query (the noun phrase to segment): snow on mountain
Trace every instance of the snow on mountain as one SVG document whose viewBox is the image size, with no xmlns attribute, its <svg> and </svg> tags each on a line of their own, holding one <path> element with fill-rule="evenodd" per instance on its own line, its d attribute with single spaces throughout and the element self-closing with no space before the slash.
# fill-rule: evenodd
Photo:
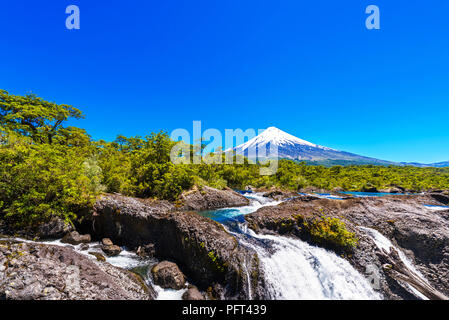
<svg viewBox="0 0 449 320">
<path fill-rule="evenodd" d="M 240 145 L 234 148 L 235 153 L 252 158 L 257 154 L 259 158 L 268 158 L 276 156 L 270 154 L 270 148 L 277 147 L 277 156 L 279 158 L 285 158 L 295 160 L 307 160 L 311 161 L 332 160 L 352 161 L 355 162 L 382 164 L 391 163 L 373 158 L 365 157 L 315 144 L 299 138 L 285 132 L 275 127 L 269 127 L 259 135 Z"/>
<path fill-rule="evenodd" d="M 327 150 L 334 150 L 329 148 L 328 148 L 314 144 L 305 140 L 298 138 L 279 129 L 275 127 L 269 127 L 260 134 L 247 142 L 241 145 L 236 148 L 242 151 L 256 147 L 260 148 L 267 145 L 272 144 L 281 147 L 300 145 Z"/>
<path fill-rule="evenodd" d="M 226 152 L 233 150 L 236 154 L 243 155 L 251 159 L 258 157 L 259 159 L 266 158 L 283 158 L 302 161 L 313 161 L 318 164 L 331 165 L 365 164 L 384 165 L 410 165 L 420 167 L 449 167 L 449 162 L 445 162 L 430 164 L 410 163 L 404 162 L 400 163 L 376 159 L 330 148 L 312 143 L 294 136 L 275 127 L 269 127 L 257 136 L 242 144 L 232 149 L 227 150 Z M 277 150 L 277 154 L 269 154 L 273 149 Z"/>
</svg>

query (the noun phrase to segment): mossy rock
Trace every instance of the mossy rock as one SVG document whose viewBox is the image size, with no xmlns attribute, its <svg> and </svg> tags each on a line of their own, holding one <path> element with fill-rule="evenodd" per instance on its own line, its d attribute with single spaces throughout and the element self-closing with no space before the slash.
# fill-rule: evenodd
<svg viewBox="0 0 449 320">
<path fill-rule="evenodd" d="M 337 218 L 323 216 L 318 219 L 313 219 L 309 221 L 306 221 L 302 224 L 307 232 L 311 237 L 314 242 L 338 250 L 351 251 L 358 245 L 358 239 L 355 234 L 347 229 L 344 222 Z"/>
<path fill-rule="evenodd" d="M 106 262 L 106 258 L 101 254 L 96 252 L 89 252 L 89 254 L 95 256 L 97 260 L 98 261 L 102 262 Z"/>
</svg>

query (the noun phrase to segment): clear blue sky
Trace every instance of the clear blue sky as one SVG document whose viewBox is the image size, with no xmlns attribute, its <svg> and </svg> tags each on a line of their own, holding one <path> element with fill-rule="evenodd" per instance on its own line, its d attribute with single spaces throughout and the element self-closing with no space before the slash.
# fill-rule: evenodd
<svg viewBox="0 0 449 320">
<path fill-rule="evenodd" d="M 153 1 L 58 0 L 54 1 L 10 1 L 2 3 L 0 10 L 0 87 L 14 94 L 24 94 L 31 91 L 48 100 L 75 105 L 84 111 L 86 119 L 75 124 L 86 129 L 96 139 L 113 140 L 116 135 L 145 135 L 152 131 L 164 130 L 170 132 L 177 127 L 191 130 L 193 120 L 202 120 L 204 128 L 231 129 L 263 128 L 275 126 L 301 138 L 326 146 L 386 160 L 432 162 L 449 160 L 449 1 L 380 0 L 360 1 L 237 0 Z M 379 5 L 381 12 L 381 30 L 368 31 L 365 27 L 365 7 L 370 4 Z M 79 5 L 81 12 L 81 30 L 65 29 L 65 7 L 71 4 Z"/>
</svg>

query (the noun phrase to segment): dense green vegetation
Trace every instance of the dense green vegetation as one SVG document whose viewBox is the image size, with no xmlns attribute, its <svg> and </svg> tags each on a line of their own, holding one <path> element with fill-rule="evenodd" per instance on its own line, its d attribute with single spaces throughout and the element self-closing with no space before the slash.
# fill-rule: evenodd
<svg viewBox="0 0 449 320">
<path fill-rule="evenodd" d="M 176 143 L 170 140 L 166 133 L 153 133 L 146 137 L 119 137 L 113 142 L 93 141 L 83 129 L 65 126 L 67 120 L 84 118 L 82 112 L 71 106 L 52 103 L 33 95 L 17 96 L 0 89 L 0 219 L 19 226 L 32 226 L 56 216 L 71 222 L 77 218 L 77 214 L 89 207 L 100 192 L 116 192 L 132 196 L 175 200 L 180 193 L 193 187 L 207 185 L 218 188 L 229 187 L 239 189 L 249 185 L 269 188 L 274 186 L 294 190 L 309 187 L 331 190 L 337 188 L 354 191 L 375 187 L 379 189 L 391 186 L 398 186 L 417 191 L 433 188 L 440 189 L 449 189 L 449 168 L 386 167 L 369 165 L 359 166 L 312 166 L 281 159 L 276 175 L 260 176 L 258 167 L 245 160 L 243 164 L 173 164 L 170 160 L 170 151 Z M 198 151 L 191 150 L 192 154 Z"/>
<path fill-rule="evenodd" d="M 29 95 L 25 97 L 9 95 L 6 91 L 0 91 L 0 218 L 5 219 L 9 222 L 21 226 L 29 226 L 56 216 L 64 219 L 69 222 L 76 218 L 77 213 L 91 204 L 96 194 L 102 191 L 101 182 L 101 169 L 95 162 L 96 151 L 89 137 L 82 129 L 61 126 L 69 118 L 81 118 L 82 114 L 79 110 L 65 105 L 58 105 L 47 102 L 33 95 Z"/>
<path fill-rule="evenodd" d="M 304 222 L 304 226 L 308 231 L 311 235 L 312 239 L 318 243 L 326 244 L 332 246 L 336 248 L 341 248 L 346 250 L 350 250 L 356 247 L 358 240 L 355 234 L 347 230 L 345 223 L 337 218 L 323 216 L 320 218 L 314 220 L 310 222 Z"/>
</svg>

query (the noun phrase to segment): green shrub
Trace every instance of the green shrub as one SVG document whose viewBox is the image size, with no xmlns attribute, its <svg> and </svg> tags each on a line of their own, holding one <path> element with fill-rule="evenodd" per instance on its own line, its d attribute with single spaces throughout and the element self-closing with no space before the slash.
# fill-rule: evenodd
<svg viewBox="0 0 449 320">
<path fill-rule="evenodd" d="M 101 179 L 95 171 L 86 172 L 86 150 L 59 145 L 43 144 L 36 144 L 29 138 L 9 134 L 8 143 L 0 144 L 0 216 L 11 224 L 20 227 L 29 227 L 47 221 L 53 217 L 59 217 L 70 223 L 76 219 L 76 213 L 92 204 L 98 189 L 97 182 Z"/>
<path fill-rule="evenodd" d="M 356 234 L 347 230 L 345 223 L 337 218 L 322 216 L 321 218 L 313 220 L 312 222 L 305 222 L 304 224 L 308 230 L 313 240 L 319 243 L 326 244 L 333 246 L 337 248 L 348 249 L 352 249 L 356 247 L 358 240 L 355 235 Z"/>
</svg>

